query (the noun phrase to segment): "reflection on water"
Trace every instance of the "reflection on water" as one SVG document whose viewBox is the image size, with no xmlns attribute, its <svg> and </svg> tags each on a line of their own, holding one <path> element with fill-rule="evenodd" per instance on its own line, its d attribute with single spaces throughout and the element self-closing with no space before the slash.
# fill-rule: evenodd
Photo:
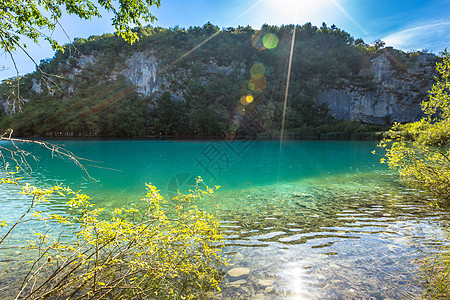
<svg viewBox="0 0 450 300">
<path fill-rule="evenodd" d="M 422 295 L 423 289 L 412 280 L 418 269 L 412 261 L 432 249 L 426 246 L 440 243 L 440 235 L 447 221 L 446 212 L 430 206 L 426 195 L 421 191 L 405 188 L 394 182 L 391 174 L 360 174 L 305 180 L 295 183 L 274 185 L 266 188 L 244 190 L 221 194 L 216 201 L 226 240 L 225 250 L 232 263 L 230 268 L 248 267 L 251 271 L 247 279 L 237 286 L 231 281 L 225 283 L 221 296 L 232 299 L 254 296 L 258 299 L 344 299 L 375 299 L 411 297 L 416 298 Z"/>
<path fill-rule="evenodd" d="M 412 297 L 419 299 L 424 290 L 412 280 L 418 269 L 413 260 L 428 253 L 433 246 L 445 242 L 440 237 L 447 226 L 448 210 L 430 206 L 427 193 L 402 186 L 395 176 L 378 163 L 378 157 L 371 155 L 376 143 L 336 142 L 288 142 L 279 156 L 279 144 L 271 142 L 253 142 L 243 152 L 230 157 L 230 167 L 213 178 L 205 178 L 206 183 L 223 185 L 214 201 L 207 200 L 196 205 L 216 214 L 225 238 L 224 252 L 231 262 L 229 269 L 240 267 L 250 268 L 249 274 L 236 280 L 226 276 L 217 299 L 373 299 Z M 222 142 L 102 141 L 92 142 L 68 141 L 66 146 L 80 156 L 90 158 L 103 168 L 89 168 L 92 176 L 100 181 L 95 183 L 82 181 L 82 171 L 41 155 L 39 165 L 35 166 L 34 179 L 23 179 L 37 185 L 53 185 L 58 181 L 93 196 L 97 204 L 109 210 L 135 202 L 144 194 L 144 183 L 150 181 L 167 194 L 172 186 L 179 187 L 188 182 L 192 175 L 206 175 L 195 159 L 206 149 L 228 147 Z M 3 249 L 0 254 L 0 298 L 10 298 L 14 293 L 14 287 L 27 269 L 23 267 L 30 258 L 22 248 L 34 231 L 45 231 L 50 228 L 34 223 L 28 223 L 19 227 L 6 246 L 19 248 Z M 27 207 L 29 199 L 18 196 L 16 190 L 2 186 L 0 201 L 0 220 L 16 220 Z M 42 209 L 64 214 L 66 210 L 61 199 L 54 199 Z M 52 228 L 55 233 L 62 229 L 68 232 L 71 228 Z"/>
</svg>

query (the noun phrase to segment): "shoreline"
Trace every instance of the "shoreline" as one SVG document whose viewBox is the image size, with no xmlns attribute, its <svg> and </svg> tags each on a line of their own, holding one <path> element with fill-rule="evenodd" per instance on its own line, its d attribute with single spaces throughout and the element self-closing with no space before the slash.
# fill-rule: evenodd
<svg viewBox="0 0 450 300">
<path fill-rule="evenodd" d="M 94 135 L 96 136 L 86 135 L 82 136 L 64 135 L 59 136 L 19 135 L 14 138 L 38 140 L 38 139 L 43 140 L 177 140 L 181 141 L 185 140 L 188 141 L 197 140 L 201 141 L 216 140 L 230 141 L 241 140 L 274 141 L 279 141 L 281 137 L 279 134 L 269 136 L 265 135 L 247 136 L 237 136 L 232 138 L 224 136 L 180 136 L 174 135 L 156 136 L 152 135 L 144 136 L 102 136 Z M 352 134 L 349 136 L 344 133 L 329 133 L 321 134 L 318 136 L 301 136 L 297 134 L 288 134 L 282 139 L 285 141 L 377 141 L 381 141 L 385 132 L 364 132 L 360 134 Z"/>
</svg>

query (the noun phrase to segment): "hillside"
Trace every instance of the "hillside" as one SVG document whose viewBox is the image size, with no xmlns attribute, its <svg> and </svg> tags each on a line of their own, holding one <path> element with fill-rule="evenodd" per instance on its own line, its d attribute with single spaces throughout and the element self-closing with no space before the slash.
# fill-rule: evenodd
<svg viewBox="0 0 450 300">
<path fill-rule="evenodd" d="M 20 113 L 12 109 L 11 100 L 13 90 L 7 80 L 0 85 L 1 113 L 1 128 L 13 128 L 19 136 L 105 136 L 113 137 L 162 136 L 254 136 L 273 137 L 280 134 L 293 25 L 277 27 L 265 25 L 259 31 L 248 27 L 220 29 L 209 22 L 202 27 L 164 29 L 157 27 L 137 29 L 140 41 L 130 46 L 120 38 L 111 34 L 75 40 L 73 44 L 66 45 L 64 52 L 58 51 L 52 59 L 41 61 L 40 68 L 50 76 L 51 81 L 36 71 L 21 78 L 21 97 L 25 102 Z M 295 28 L 296 32 L 285 127 L 290 136 L 300 138 L 366 138 L 368 131 L 376 131 L 393 122 L 411 122 L 421 118 L 420 102 L 425 98 L 433 83 L 436 55 L 418 52 L 407 53 L 390 48 L 384 48 L 381 42 L 369 45 L 334 26 L 315 27 L 308 23 Z"/>
</svg>

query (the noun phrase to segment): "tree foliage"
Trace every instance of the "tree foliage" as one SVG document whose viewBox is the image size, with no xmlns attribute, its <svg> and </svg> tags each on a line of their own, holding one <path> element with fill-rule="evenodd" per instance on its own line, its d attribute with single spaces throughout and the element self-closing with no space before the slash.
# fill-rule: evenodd
<svg viewBox="0 0 450 300">
<path fill-rule="evenodd" d="M 122 36 L 125 40 L 132 43 L 138 39 L 137 34 L 131 28 L 135 26 L 141 27 L 143 21 L 147 22 L 156 20 L 154 15 L 150 12 L 150 7 L 155 5 L 159 8 L 160 0 L 138 0 L 128 1 L 122 0 L 114 1 L 108 0 L 95 2 L 82 0 L 51 0 L 47 1 L 37 0 L 18 1 L 6 0 L 0 0 L 0 47 L 9 53 L 19 48 L 25 48 L 24 38 L 28 38 L 35 43 L 39 42 L 40 38 L 43 38 L 49 42 L 54 50 L 58 49 L 63 50 L 64 48 L 50 35 L 46 35 L 46 31 L 50 32 L 60 25 L 59 21 L 64 14 L 74 15 L 85 20 L 89 20 L 95 17 L 101 17 L 99 10 L 101 8 L 113 14 L 112 23 L 116 30 L 118 35 Z"/>
<path fill-rule="evenodd" d="M 37 44 L 43 39 L 50 43 L 52 49 L 61 52 L 75 45 L 61 46 L 53 36 L 54 30 L 59 26 L 66 33 L 60 22 L 64 14 L 74 15 L 84 20 L 89 20 L 95 17 L 101 17 L 100 8 L 112 14 L 112 24 L 115 28 L 118 35 L 131 44 L 139 39 L 134 26 L 142 27 L 142 22 L 154 21 L 156 18 L 150 11 L 151 6 L 159 7 L 161 0 L 102 0 L 95 2 L 88 0 L 26 0 L 22 1 L 6 0 L 0 0 L 0 46 L 11 60 L 16 72 L 15 81 L 5 81 L 12 87 L 7 98 L 12 104 L 12 112 L 21 111 L 22 106 L 25 102 L 21 95 L 21 79 L 15 59 L 15 52 L 20 49 L 32 60 L 39 72 L 42 80 L 47 85 L 59 86 L 57 80 L 63 78 L 53 71 L 51 67 L 56 65 L 44 60 L 39 65 L 26 50 L 27 46 L 25 41 L 30 41 Z"/>
<path fill-rule="evenodd" d="M 426 116 L 421 120 L 417 122 L 406 124 L 395 124 L 389 132 L 386 138 L 381 142 L 380 146 L 386 149 L 386 161 L 391 168 L 398 170 L 403 179 L 408 182 L 430 191 L 437 197 L 443 199 L 450 200 L 450 96 L 450 55 L 446 50 L 442 54 L 442 62 L 437 63 L 437 70 L 440 75 L 430 92 L 430 97 L 422 102 L 422 108 Z"/>
</svg>

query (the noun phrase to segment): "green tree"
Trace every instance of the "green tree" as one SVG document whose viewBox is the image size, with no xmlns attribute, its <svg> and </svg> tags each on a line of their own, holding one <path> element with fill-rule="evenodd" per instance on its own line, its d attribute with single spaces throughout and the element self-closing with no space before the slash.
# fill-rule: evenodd
<svg viewBox="0 0 450 300">
<path fill-rule="evenodd" d="M 398 170 L 402 178 L 411 183 L 420 187 L 428 190 L 436 196 L 442 199 L 450 200 L 450 151 L 449 149 L 450 141 L 450 55 L 446 50 L 442 54 L 442 62 L 437 63 L 437 70 L 440 74 L 430 93 L 429 99 L 422 102 L 422 108 L 426 116 L 421 120 L 417 122 L 406 124 L 394 124 L 387 137 L 381 142 L 380 146 L 386 149 L 386 161 L 391 168 Z"/>
<path fill-rule="evenodd" d="M 190 126 L 191 130 L 195 135 L 202 136 L 220 136 L 224 133 L 226 126 L 226 122 L 220 115 L 213 111 L 209 109 L 199 109 L 193 113 L 190 120 Z"/>
<path fill-rule="evenodd" d="M 63 50 L 57 41 L 50 36 L 46 36 L 42 30 L 46 29 L 53 30 L 59 25 L 59 21 L 64 13 L 71 15 L 75 15 L 84 20 L 89 20 L 95 17 L 101 17 L 99 10 L 101 8 L 109 12 L 113 13 L 112 23 L 116 29 L 118 34 L 131 43 L 137 40 L 138 36 L 132 29 L 133 25 L 141 26 L 143 21 L 148 22 L 156 19 L 149 9 L 153 5 L 160 6 L 160 0 L 137 0 L 127 1 L 123 0 L 113 1 L 109 0 L 94 2 L 87 0 L 52 0 L 48 1 L 36 0 L 21 1 L 5 0 L 0 0 L 0 47 L 10 54 L 18 48 L 26 48 L 23 38 L 28 38 L 37 44 L 42 37 L 50 43 L 54 50 L 58 49 Z"/>
<path fill-rule="evenodd" d="M 173 135 L 186 134 L 189 125 L 188 117 L 186 113 L 186 106 L 184 102 L 172 99 L 172 95 L 168 92 L 164 92 L 156 101 L 156 105 L 152 111 L 152 119 L 154 127 L 154 131 L 156 134 Z"/>
</svg>

